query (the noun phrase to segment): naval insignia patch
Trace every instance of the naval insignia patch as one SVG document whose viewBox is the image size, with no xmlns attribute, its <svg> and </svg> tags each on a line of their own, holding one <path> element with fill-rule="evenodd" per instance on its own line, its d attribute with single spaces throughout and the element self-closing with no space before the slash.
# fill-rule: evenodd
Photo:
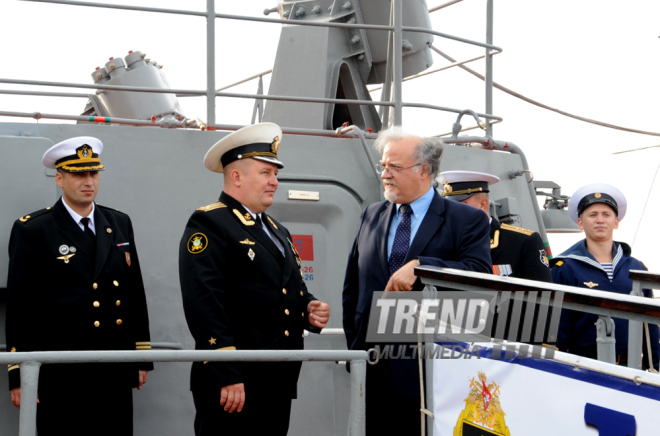
<svg viewBox="0 0 660 436">
<path fill-rule="evenodd" d="M 130 252 L 125 252 L 125 258 L 126 262 L 129 267 L 131 266 L 131 261 Z"/>
<path fill-rule="evenodd" d="M 198 254 L 202 252 L 207 248 L 208 244 L 208 238 L 202 233 L 196 233 L 192 235 L 187 244 L 187 248 L 190 253 L 194 254 Z"/>
<path fill-rule="evenodd" d="M 584 282 L 583 284 L 591 289 L 598 286 L 598 283 L 596 283 L 589 281 L 591 282 Z"/>
<path fill-rule="evenodd" d="M 277 153 L 280 147 L 280 140 L 279 136 L 276 136 L 273 140 L 271 144 L 271 149 L 272 153 L 278 154 Z"/>
<path fill-rule="evenodd" d="M 545 265 L 547 267 L 549 267 L 549 262 L 546 251 L 543 249 L 541 250 L 539 250 L 540 255 L 540 259 L 541 263 Z"/>
</svg>

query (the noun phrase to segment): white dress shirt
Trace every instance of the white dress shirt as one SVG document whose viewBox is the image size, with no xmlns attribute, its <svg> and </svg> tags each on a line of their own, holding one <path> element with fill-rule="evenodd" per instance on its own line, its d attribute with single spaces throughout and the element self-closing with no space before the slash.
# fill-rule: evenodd
<svg viewBox="0 0 660 436">
<path fill-rule="evenodd" d="M 68 205 L 62 196 L 62 201 L 65 207 L 73 219 L 78 225 L 80 229 L 84 231 L 84 225 L 81 221 L 82 218 L 86 218 L 76 212 Z M 95 230 L 94 215 L 95 208 L 95 204 L 96 203 L 92 202 L 92 209 L 88 217 L 89 219 L 88 228 L 90 228 L 93 233 L 96 234 Z"/>
<path fill-rule="evenodd" d="M 278 238 L 271 234 L 263 219 L 260 214 L 257 215 L 261 218 L 262 226 L 262 228 L 277 247 L 284 257 L 285 254 L 284 249 L 281 243 Z M 251 215 L 256 222 L 256 220 L 257 214 L 254 214 L 251 210 L 244 205 L 242 205 Z"/>
</svg>

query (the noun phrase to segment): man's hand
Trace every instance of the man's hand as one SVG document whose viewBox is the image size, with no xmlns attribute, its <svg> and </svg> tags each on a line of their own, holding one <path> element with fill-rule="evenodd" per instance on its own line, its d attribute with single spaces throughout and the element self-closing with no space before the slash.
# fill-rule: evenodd
<svg viewBox="0 0 660 436">
<path fill-rule="evenodd" d="M 234 385 L 225 386 L 221 388 L 220 403 L 221 406 L 225 406 L 224 410 L 230 412 L 228 413 L 233 413 L 234 411 L 241 412 L 243 408 L 245 402 L 245 398 L 244 383 L 232 384 Z"/>
<path fill-rule="evenodd" d="M 19 387 L 11 390 L 11 400 L 14 405 L 20 409 L 21 397 L 21 388 Z M 39 403 L 39 399 L 37 399 L 37 403 Z"/>
<path fill-rule="evenodd" d="M 330 316 L 330 308 L 328 304 L 317 300 L 309 302 L 307 309 L 308 313 L 309 324 L 315 327 L 320 328 L 325 328 Z"/>
<path fill-rule="evenodd" d="M 141 390 L 143 385 L 147 382 L 147 377 L 148 371 L 144 370 L 139 370 L 139 384 L 137 388 L 139 390 Z"/>
<path fill-rule="evenodd" d="M 404 265 L 391 276 L 385 289 L 385 292 L 392 291 L 396 292 L 411 291 L 417 278 L 414 273 L 414 269 L 418 264 L 418 260 L 414 259 Z"/>
</svg>

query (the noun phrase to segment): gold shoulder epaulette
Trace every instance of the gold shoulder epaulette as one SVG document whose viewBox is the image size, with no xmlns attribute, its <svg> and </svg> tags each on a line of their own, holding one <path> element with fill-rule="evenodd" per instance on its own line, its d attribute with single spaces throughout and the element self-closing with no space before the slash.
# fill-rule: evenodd
<svg viewBox="0 0 660 436">
<path fill-rule="evenodd" d="M 99 203 L 95 203 L 97 207 L 98 206 L 102 208 L 111 211 L 118 212 L 122 214 L 127 215 L 125 212 L 120 211 L 117 209 L 110 207 L 98 204 Z"/>
<path fill-rule="evenodd" d="M 19 218 L 18 220 L 23 223 L 27 222 L 29 220 L 35 218 L 44 214 L 48 212 L 52 209 L 51 207 L 47 207 L 47 208 L 37 211 Z"/>
<path fill-rule="evenodd" d="M 557 261 L 554 266 L 559 267 L 563 265 L 564 263 L 564 262 L 560 260 L 561 261 Z"/>
<path fill-rule="evenodd" d="M 224 203 L 220 202 L 216 202 L 203 207 L 198 208 L 197 211 L 202 211 L 206 212 L 220 208 L 223 208 L 227 206 Z"/>
<path fill-rule="evenodd" d="M 536 232 L 531 230 L 514 226 L 508 224 L 502 223 L 501 226 L 502 229 L 506 229 L 507 230 L 525 234 L 529 236 Z"/>
</svg>

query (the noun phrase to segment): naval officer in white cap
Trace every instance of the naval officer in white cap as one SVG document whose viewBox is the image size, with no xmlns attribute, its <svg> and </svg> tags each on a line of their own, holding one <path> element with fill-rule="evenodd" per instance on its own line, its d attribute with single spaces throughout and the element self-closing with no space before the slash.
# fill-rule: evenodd
<svg viewBox="0 0 660 436">
<path fill-rule="evenodd" d="M 632 281 L 629 277 L 629 270 L 648 270 L 643 263 L 631 256 L 631 247 L 625 243 L 614 241 L 613 234 L 626 214 L 627 204 L 625 197 L 618 189 L 608 184 L 598 183 L 583 186 L 570 198 L 568 206 L 569 215 L 585 233 L 586 237 L 552 260 L 552 276 L 555 283 L 629 295 L 632 289 Z M 560 323 L 557 346 L 560 350 L 595 359 L 597 358 L 596 327 L 597 315 L 563 309 Z M 616 354 L 616 364 L 627 365 L 628 341 L 628 320 L 613 318 L 615 324 Z M 660 331 L 657 325 L 648 325 L 652 351 L 653 367 L 657 369 L 660 356 Z M 649 338 L 644 335 L 643 358 L 643 369 L 649 368 L 649 356 L 646 356 L 646 342 Z M 652 297 L 652 291 L 645 289 L 644 297 Z"/>
<path fill-rule="evenodd" d="M 447 199 L 467 204 L 483 211 L 490 219 L 490 244 L 493 273 L 497 275 L 549 282 L 552 282 L 547 254 L 542 239 L 538 233 L 524 228 L 501 223 L 489 214 L 489 186 L 499 182 L 499 177 L 486 173 L 470 171 L 446 171 L 441 173 L 440 185 L 443 190 L 442 195 Z"/>
<path fill-rule="evenodd" d="M 21 217 L 13 226 L 9 246 L 10 261 L 9 266 L 6 329 L 7 348 L 12 352 L 66 350 L 137 350 L 150 349 L 150 336 L 145 292 L 130 219 L 126 214 L 94 203 L 99 187 L 99 172 L 105 168 L 99 159 L 104 146 L 99 139 L 92 137 L 76 137 L 60 142 L 46 151 L 42 160 L 47 168 L 56 169 L 55 181 L 64 194 L 53 206 Z M 67 434 L 131 435 L 133 426 L 132 387 L 142 387 L 153 364 L 114 363 L 110 364 L 85 364 L 43 365 L 40 372 L 37 413 L 37 429 L 40 436 Z M 9 386 L 14 404 L 20 408 L 21 396 L 19 365 L 9 366 Z"/>
<path fill-rule="evenodd" d="M 277 175 L 283 165 L 278 156 L 282 134 L 280 127 L 269 122 L 246 127 L 228 135 L 211 147 L 204 158 L 205 168 L 224 175 L 224 187 L 218 202 L 197 209 L 189 219 L 180 243 L 179 270 L 185 315 L 198 350 L 291 350 L 304 349 L 304 329 L 318 333 L 327 323 L 330 313 L 329 306 L 317 300 L 307 289 L 300 270 L 301 262 L 288 230 L 265 212 L 272 203 L 278 184 Z M 195 435 L 244 434 L 287 435 L 292 399 L 296 398 L 301 362 L 194 362 L 191 373 L 191 387 L 196 408 Z"/>
</svg>

